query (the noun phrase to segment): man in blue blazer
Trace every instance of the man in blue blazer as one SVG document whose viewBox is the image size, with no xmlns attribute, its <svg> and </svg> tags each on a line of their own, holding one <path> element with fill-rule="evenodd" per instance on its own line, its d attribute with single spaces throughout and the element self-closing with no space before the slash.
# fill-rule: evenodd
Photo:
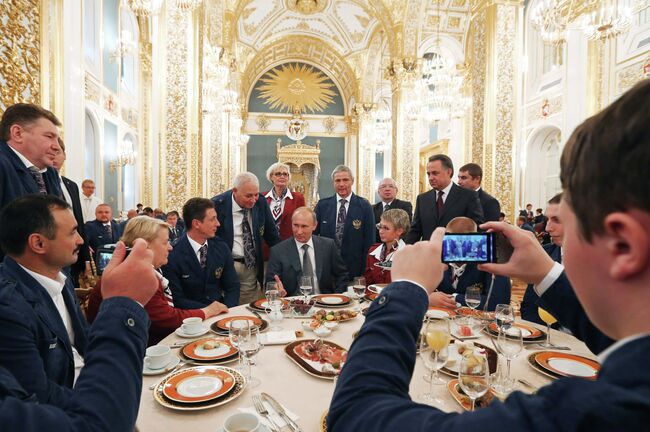
<svg viewBox="0 0 650 432">
<path fill-rule="evenodd" d="M 564 259 L 566 270 L 580 302 L 595 325 L 617 342 L 598 356 L 602 365 L 596 381 L 561 377 L 531 396 L 515 391 L 503 402 L 496 399 L 488 406 L 471 413 L 445 413 L 434 407 L 414 403 L 407 394 L 416 356 L 416 342 L 428 304 L 427 293 L 432 291 L 441 278 L 444 268 L 439 259 L 445 230 L 437 229 L 430 240 L 401 250 L 393 257 L 392 276 L 397 282 L 386 288 L 371 305 L 365 322 L 351 348 L 335 390 L 327 421 L 327 431 L 373 430 L 444 431 L 461 430 L 508 431 L 623 431 L 647 429 L 650 419 L 650 379 L 644 359 L 650 357 L 650 322 L 646 316 L 650 305 L 650 201 L 645 180 L 650 162 L 649 139 L 650 113 L 643 104 L 650 99 L 650 79 L 638 84 L 607 108 L 578 126 L 563 150 L 560 176 L 565 194 L 559 211 L 565 228 Z M 480 227 L 504 233 L 515 249 L 507 264 L 482 264 L 484 271 L 520 278 L 538 286 L 561 282 L 564 266 L 553 261 L 532 236 L 506 223 L 490 222 Z M 623 165 L 627 173 L 613 180 L 612 176 Z M 372 416 L 358 416 L 362 410 Z"/>
<path fill-rule="evenodd" d="M 204 198 L 192 198 L 186 202 L 183 208 L 183 217 L 187 224 L 188 230 L 186 234 L 177 241 L 169 255 L 168 262 L 162 269 L 163 276 L 168 279 L 175 306 L 184 309 L 199 309 L 209 305 L 216 301 L 223 305 L 222 312 L 227 312 L 229 307 L 233 307 L 239 305 L 240 284 L 236 274 L 229 248 L 224 241 L 214 236 L 219 224 L 212 200 Z"/>
<path fill-rule="evenodd" d="M 292 296 L 299 295 L 299 281 L 301 276 L 313 277 L 314 293 L 339 293 L 345 291 L 349 280 L 346 268 L 338 251 L 332 239 L 311 235 L 316 228 L 317 220 L 314 211 L 307 207 L 300 207 L 293 212 L 292 219 L 292 226 L 293 236 L 275 245 L 271 250 L 266 275 L 266 282 L 275 280 L 276 275 L 279 278 L 286 295 Z M 308 265 L 304 259 L 309 259 Z M 304 272 L 307 265 L 307 273 Z"/>
<path fill-rule="evenodd" d="M 169 227 L 169 240 L 170 244 L 175 245 L 180 238 L 185 234 L 184 229 L 178 224 L 179 218 L 179 213 L 175 210 L 171 210 L 173 211 L 168 212 L 166 216 L 166 221 Z"/>
<path fill-rule="evenodd" d="M 76 230 L 77 223 L 68 204 L 55 196 L 35 194 L 18 198 L 6 206 L 0 215 L 0 243 L 7 254 L 0 266 L 0 290 L 3 300 L 0 306 L 0 365 L 10 370 L 22 386 L 31 393 L 35 393 L 40 402 L 64 406 L 69 396 L 75 377 L 75 370 L 83 366 L 83 358 L 87 345 L 87 324 L 76 302 L 73 285 L 60 270 L 76 262 L 79 249 L 83 242 Z"/>
<path fill-rule="evenodd" d="M 94 254 L 96 254 L 99 248 L 106 244 L 115 244 L 120 239 L 121 233 L 119 226 L 116 221 L 112 218 L 112 208 L 107 204 L 101 204 L 96 207 L 95 212 L 96 219 L 85 223 L 85 230 L 87 239 L 89 246 Z"/>
<path fill-rule="evenodd" d="M 20 103 L 8 107 L 0 121 L 0 209 L 16 198 L 27 194 L 44 193 L 61 196 L 59 173 L 52 167 L 57 153 L 61 151 L 58 141 L 58 128 L 61 124 L 54 114 L 36 105 Z M 0 259 L 5 255 L 0 248 Z"/>
<path fill-rule="evenodd" d="M 125 261 L 125 248 L 122 243 L 118 244 L 111 262 L 103 273 L 102 282 L 102 293 L 104 300 L 90 333 L 85 365 L 66 403 L 60 406 L 39 402 L 34 394 L 25 388 L 8 369 L 0 366 L 0 422 L 3 430 L 32 432 L 49 431 L 65 432 L 100 431 L 129 431 L 134 429 L 142 390 L 142 370 L 149 324 L 148 316 L 141 305 L 146 304 L 158 289 L 158 280 L 151 264 L 151 253 L 143 240 L 138 239 L 134 244 L 133 250 Z M 11 290 L 0 290 L 0 308 L 4 311 L 10 309 L 13 302 Z"/>
<path fill-rule="evenodd" d="M 469 163 L 459 168 L 458 179 L 458 185 L 466 189 L 472 190 L 477 192 L 483 213 L 484 221 L 498 221 L 501 211 L 500 204 L 498 200 L 486 192 L 481 185 L 483 175 L 483 171 L 480 165 L 473 163 Z"/>
<path fill-rule="evenodd" d="M 430 156 L 427 165 L 427 174 L 432 190 L 418 195 L 411 228 L 405 238 L 405 242 L 411 244 L 421 240 L 428 240 L 436 227 L 444 227 L 455 217 L 464 216 L 473 220 L 478 224 L 482 223 L 484 219 L 481 205 L 476 192 L 456 185 L 452 180 L 454 170 L 452 161 L 448 156 L 441 154 Z"/>
<path fill-rule="evenodd" d="M 375 226 L 373 208 L 366 199 L 358 196 L 351 191 L 354 183 L 354 177 L 351 170 L 347 166 L 339 165 L 332 172 L 332 180 L 336 194 L 330 197 L 319 200 L 315 209 L 318 223 L 316 229 L 315 234 L 333 239 L 339 249 L 350 278 L 362 276 L 365 270 L 366 260 L 369 248 L 375 241 Z"/>
<path fill-rule="evenodd" d="M 231 251 L 240 283 L 240 304 L 246 304 L 263 297 L 260 287 L 263 282 L 264 268 L 262 238 L 270 248 L 280 241 L 278 230 L 265 197 L 259 193 L 259 181 L 255 175 L 247 172 L 236 175 L 232 189 L 212 198 L 218 215 L 220 225 L 217 231 L 217 236 L 224 240 Z"/>
</svg>

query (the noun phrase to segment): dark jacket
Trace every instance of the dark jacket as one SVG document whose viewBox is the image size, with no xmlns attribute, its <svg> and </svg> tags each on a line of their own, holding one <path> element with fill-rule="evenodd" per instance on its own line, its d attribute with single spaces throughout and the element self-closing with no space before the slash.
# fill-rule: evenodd
<svg viewBox="0 0 650 432">
<path fill-rule="evenodd" d="M 381 216 L 385 210 L 396 209 L 401 209 L 407 212 L 410 221 L 412 218 L 412 205 L 410 202 L 397 199 L 394 199 L 388 207 L 384 210 L 383 206 L 383 202 L 381 201 L 373 205 L 373 212 L 375 220 L 375 224 L 378 224 L 380 222 Z M 379 230 L 375 229 L 375 242 L 381 242 L 378 231 Z"/>
<path fill-rule="evenodd" d="M 490 286 L 492 277 L 491 274 L 478 270 L 476 263 L 467 263 L 463 273 L 460 277 L 455 290 L 452 284 L 452 268 L 450 265 L 447 271 L 443 274 L 443 278 L 437 290 L 450 294 L 457 294 L 456 301 L 463 306 L 467 306 L 465 302 L 465 294 L 467 287 L 478 284 L 482 287 L 481 294 L 481 301 L 477 309 L 483 310 Z M 494 282 L 492 291 L 487 310 L 494 311 L 497 304 L 510 304 L 511 290 L 511 285 L 510 278 L 503 276 L 496 276 Z"/>
<path fill-rule="evenodd" d="M 110 223 L 111 225 L 111 236 L 109 236 L 103 223 L 96 220 L 93 220 L 85 223 L 85 231 L 87 238 L 87 243 L 96 255 L 99 247 L 108 244 L 113 244 L 117 242 L 122 234 L 119 226 L 115 220 L 111 219 Z"/>
<path fill-rule="evenodd" d="M 71 266 L 71 273 L 74 286 L 78 286 L 78 276 L 85 271 L 85 265 L 86 261 L 90 261 L 90 256 L 89 247 L 85 231 L 85 225 L 83 219 L 83 213 L 80 201 L 79 190 L 78 185 L 73 181 L 62 175 L 61 179 L 70 196 L 72 202 L 71 206 L 77 223 L 77 230 L 84 240 L 84 244 L 80 248 L 77 262 Z"/>
<path fill-rule="evenodd" d="M 501 209 L 499 201 L 494 197 L 489 194 L 482 189 L 484 188 L 480 188 L 477 192 L 482 209 L 484 218 L 484 222 L 493 221 L 498 221 L 500 216 Z"/>
</svg>

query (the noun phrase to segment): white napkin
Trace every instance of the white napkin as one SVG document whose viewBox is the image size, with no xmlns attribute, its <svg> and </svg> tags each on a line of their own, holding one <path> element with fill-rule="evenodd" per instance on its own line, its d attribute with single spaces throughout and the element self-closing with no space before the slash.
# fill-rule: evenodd
<svg viewBox="0 0 650 432">
<path fill-rule="evenodd" d="M 260 341 L 263 345 L 267 345 L 286 344 L 296 341 L 296 336 L 294 331 L 274 331 L 260 334 Z"/>
<path fill-rule="evenodd" d="M 263 400 L 263 404 L 269 413 L 269 415 L 273 420 L 274 423 L 281 429 L 287 425 L 286 421 L 272 408 L 268 402 L 264 401 Z M 272 426 L 266 417 L 259 415 L 254 407 L 237 408 L 241 412 L 249 413 L 257 415 L 261 422 L 265 425 L 270 428 Z M 299 416 L 292 412 L 288 410 L 282 405 L 285 411 L 285 414 L 295 422 L 299 421 Z"/>
</svg>

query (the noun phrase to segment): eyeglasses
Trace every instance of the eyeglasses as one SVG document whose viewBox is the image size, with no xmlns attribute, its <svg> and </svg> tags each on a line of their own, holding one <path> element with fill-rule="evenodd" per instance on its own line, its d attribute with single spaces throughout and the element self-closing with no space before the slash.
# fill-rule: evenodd
<svg viewBox="0 0 650 432">
<path fill-rule="evenodd" d="M 274 176 L 279 177 L 288 177 L 289 175 L 289 173 L 283 172 L 277 172 L 273 173 Z"/>
<path fill-rule="evenodd" d="M 391 230 L 392 228 L 388 226 L 387 226 L 379 223 L 375 225 L 378 230 Z"/>
</svg>

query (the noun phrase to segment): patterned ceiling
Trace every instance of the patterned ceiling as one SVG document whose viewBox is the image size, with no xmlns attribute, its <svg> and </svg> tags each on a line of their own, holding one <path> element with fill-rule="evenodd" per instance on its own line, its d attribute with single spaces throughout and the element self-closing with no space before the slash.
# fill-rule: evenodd
<svg viewBox="0 0 650 432">
<path fill-rule="evenodd" d="M 470 9 L 470 4 L 469 0 L 440 0 L 440 7 L 437 0 L 430 0 L 426 8 L 426 12 L 425 21 L 423 27 L 423 33 L 424 37 L 436 34 L 438 27 L 440 21 L 440 32 L 462 37 L 466 34 L 469 24 L 470 17 L 469 13 Z"/>
</svg>

